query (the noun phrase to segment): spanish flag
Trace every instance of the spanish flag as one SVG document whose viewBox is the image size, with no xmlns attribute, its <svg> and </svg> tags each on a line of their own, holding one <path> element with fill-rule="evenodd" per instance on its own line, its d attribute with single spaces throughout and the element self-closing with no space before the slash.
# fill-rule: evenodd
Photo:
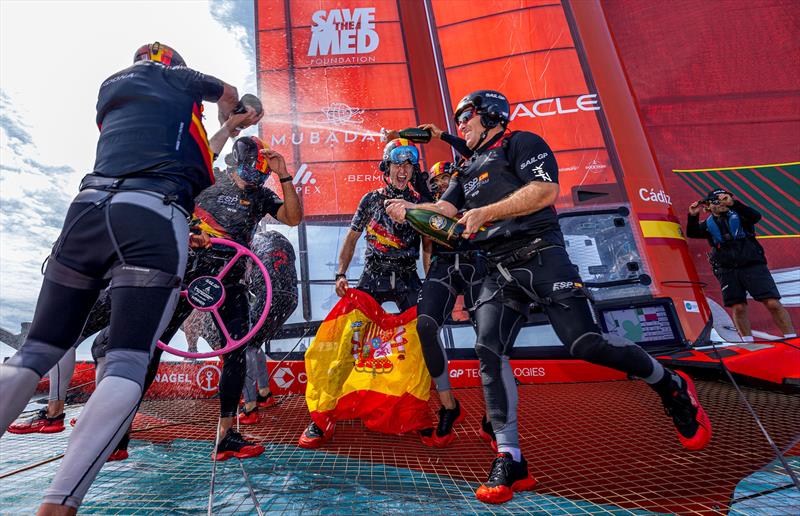
<svg viewBox="0 0 800 516">
<path fill-rule="evenodd" d="M 327 432 L 337 420 L 362 419 L 368 429 L 384 433 L 397 434 L 433 427 L 428 401 L 432 381 L 424 361 L 416 328 L 416 306 L 396 315 L 386 313 L 372 297 L 352 287 L 325 318 L 305 355 L 305 367 L 307 376 L 306 401 L 312 418 L 319 427 Z"/>
</svg>

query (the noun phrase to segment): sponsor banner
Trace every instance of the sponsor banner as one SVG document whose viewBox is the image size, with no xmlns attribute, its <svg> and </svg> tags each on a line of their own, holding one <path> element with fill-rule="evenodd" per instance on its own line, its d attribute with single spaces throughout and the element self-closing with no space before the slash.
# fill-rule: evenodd
<svg viewBox="0 0 800 516">
<path fill-rule="evenodd" d="M 380 141 L 380 127 L 401 128 L 418 125 L 409 75 L 405 45 L 396 3 L 381 0 L 348 2 L 346 6 L 337 1 L 291 2 L 260 0 L 257 4 L 257 39 L 258 85 L 266 115 L 260 125 L 260 135 L 268 145 L 284 155 L 291 169 L 296 171 L 295 186 L 302 199 L 306 216 L 351 215 L 363 194 L 384 184 L 377 169 L 385 143 Z M 269 186 L 280 192 L 274 179 Z"/>
<path fill-rule="evenodd" d="M 347 214 L 354 213 L 357 206 L 364 194 L 384 185 L 383 176 L 377 169 L 376 163 L 370 162 L 363 162 L 347 163 L 346 167 L 329 162 L 313 163 L 304 163 L 295 169 L 293 182 L 295 189 L 304 199 L 304 212 L 306 216 L 337 214 Z M 275 191 L 280 192 L 281 188 L 276 177 L 271 177 L 267 185 Z M 293 169 L 294 165 L 290 163 L 289 170 Z"/>
<path fill-rule="evenodd" d="M 378 127 L 406 127 L 415 123 L 413 107 L 409 105 L 405 107 L 401 106 L 389 111 L 368 110 L 361 104 L 338 100 L 307 107 L 309 112 L 299 114 L 293 118 L 282 115 L 271 116 L 272 122 L 261 126 L 260 136 L 268 146 L 282 153 L 288 161 L 294 160 L 296 155 L 303 161 L 310 162 L 316 161 L 347 162 L 366 160 L 373 162 L 376 169 L 381 158 L 384 143 L 380 141 L 380 136 L 374 129 Z M 286 123 L 275 123 L 283 119 Z"/>
<path fill-rule="evenodd" d="M 161 362 L 156 380 L 147 393 L 147 399 L 197 398 L 207 398 L 217 393 L 221 362 Z M 511 365 L 516 378 L 523 384 L 544 383 L 561 383 L 620 380 L 625 379 L 625 374 L 579 360 L 512 360 Z M 270 377 L 270 388 L 274 395 L 297 394 L 305 393 L 307 379 L 304 361 L 288 361 L 282 362 L 266 361 Z M 451 360 L 448 365 L 451 384 L 454 388 L 479 387 L 481 383 L 477 360 Z M 90 362 L 79 362 L 76 367 L 76 374 L 69 387 L 74 387 L 90 382 L 94 376 L 94 365 Z M 36 392 L 47 392 L 47 380 L 43 378 Z M 80 388 L 86 393 L 93 392 L 95 384 L 91 383 Z"/>
<path fill-rule="evenodd" d="M 625 374 L 605 367 L 592 364 L 579 360 L 511 360 L 512 370 L 517 380 L 522 384 L 566 383 L 596 381 L 622 380 L 626 378 Z M 449 360 L 449 373 L 451 385 L 455 388 L 476 387 L 481 385 L 478 360 Z"/>
<path fill-rule="evenodd" d="M 302 361 L 289 361 L 280 363 L 267 361 L 268 371 L 271 376 L 270 381 L 270 387 L 272 394 L 277 395 L 304 393 L 308 379 L 305 370 L 305 363 Z M 276 371 L 274 366 L 278 366 Z"/>
<path fill-rule="evenodd" d="M 451 105 L 456 105 L 465 94 L 479 89 L 500 89 L 510 102 L 510 129 L 531 131 L 543 137 L 555 152 L 560 171 L 561 196 L 558 202 L 558 208 L 570 208 L 575 204 L 571 192 L 574 186 L 617 183 L 609 158 L 598 117 L 602 109 L 601 100 L 597 93 L 589 90 L 562 6 L 552 2 L 533 2 L 522 8 L 505 9 L 490 3 L 471 3 L 463 5 L 455 12 L 447 0 L 433 0 L 432 4 Z M 469 42 L 484 40 L 486 34 L 502 34 L 489 45 L 474 45 Z"/>
</svg>

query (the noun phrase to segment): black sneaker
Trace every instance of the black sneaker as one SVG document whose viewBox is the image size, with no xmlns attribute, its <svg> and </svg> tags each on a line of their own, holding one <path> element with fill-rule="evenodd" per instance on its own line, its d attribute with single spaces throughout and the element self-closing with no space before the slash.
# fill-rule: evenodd
<svg viewBox="0 0 800 516">
<path fill-rule="evenodd" d="M 498 452 L 496 437 L 493 427 L 485 413 L 482 417 L 481 428 L 479 434 L 480 437 L 491 446 L 492 450 L 496 453 Z"/>
<path fill-rule="evenodd" d="M 320 447 L 331 438 L 333 434 L 333 430 L 327 435 L 312 421 L 304 431 L 298 441 L 298 445 L 303 448 L 312 449 Z"/>
<path fill-rule="evenodd" d="M 443 406 L 440 409 L 438 415 L 439 418 L 435 434 L 431 437 L 430 441 L 432 445 L 441 448 L 449 446 L 455 439 L 456 435 L 453 431 L 453 425 L 460 423 L 465 419 L 466 414 L 461 408 L 459 401 L 456 398 L 456 407 L 453 409 L 448 409 Z"/>
<path fill-rule="evenodd" d="M 485 503 L 499 504 L 511 500 L 514 492 L 533 489 L 537 481 L 529 474 L 527 462 L 523 456 L 520 462 L 514 461 L 511 453 L 502 453 L 497 455 L 492 464 L 488 480 L 480 486 L 476 492 L 476 498 Z"/>
<path fill-rule="evenodd" d="M 697 399 L 696 389 L 692 380 L 684 373 L 679 371 L 673 373 L 673 378 L 669 391 L 660 395 L 664 406 L 665 413 L 672 418 L 680 442 L 686 449 L 695 451 L 704 449 L 711 438 L 712 430 L 709 418 Z"/>
<path fill-rule="evenodd" d="M 236 432 L 232 429 L 229 429 L 223 439 L 218 443 L 217 448 L 216 461 L 223 461 L 235 457 L 241 459 L 255 457 L 264 452 L 265 448 L 261 445 L 245 440 L 240 433 Z"/>
</svg>

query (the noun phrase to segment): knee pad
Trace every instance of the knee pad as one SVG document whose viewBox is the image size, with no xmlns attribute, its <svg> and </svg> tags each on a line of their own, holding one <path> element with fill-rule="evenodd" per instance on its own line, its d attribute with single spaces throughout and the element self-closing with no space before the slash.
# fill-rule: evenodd
<svg viewBox="0 0 800 516">
<path fill-rule="evenodd" d="M 110 327 L 106 326 L 95 338 L 91 347 L 91 352 L 94 360 L 96 361 L 100 358 L 105 357 L 109 349 L 109 339 Z"/>
<path fill-rule="evenodd" d="M 143 389 L 150 359 L 149 353 L 142 351 L 127 349 L 112 349 L 107 352 L 103 377 L 116 376 L 125 378 L 135 382 Z"/>
<path fill-rule="evenodd" d="M 583 334 L 572 342 L 569 349 L 570 354 L 576 358 L 592 362 L 602 355 L 608 344 L 602 335 L 594 332 L 588 332 Z"/>
<path fill-rule="evenodd" d="M 497 381 L 501 381 L 503 359 L 498 352 L 478 341 L 475 346 L 475 350 L 479 360 L 482 383 L 486 385 Z"/>
<path fill-rule="evenodd" d="M 428 315 L 423 314 L 418 317 L 417 322 L 417 331 L 420 337 L 421 344 L 423 348 L 436 346 L 440 328 L 436 321 Z"/>
<path fill-rule="evenodd" d="M 447 359 L 439 340 L 439 326 L 430 316 L 426 315 L 418 316 L 417 323 L 417 331 L 419 335 L 422 353 L 429 373 L 433 378 L 437 378 L 446 371 Z"/>
</svg>

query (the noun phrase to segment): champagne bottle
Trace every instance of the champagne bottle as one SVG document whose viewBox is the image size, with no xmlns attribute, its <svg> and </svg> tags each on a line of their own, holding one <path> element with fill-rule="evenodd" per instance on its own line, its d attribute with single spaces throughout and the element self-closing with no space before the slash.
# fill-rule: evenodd
<svg viewBox="0 0 800 516">
<path fill-rule="evenodd" d="M 263 108 L 262 104 L 260 100 L 257 96 L 248 93 L 243 95 L 232 113 L 239 114 L 245 113 L 247 107 L 252 107 L 259 115 L 263 112 Z"/>
<path fill-rule="evenodd" d="M 429 210 L 417 208 L 408 208 L 405 216 L 406 220 L 415 230 L 424 235 L 434 239 L 441 243 L 450 247 L 454 247 L 458 240 L 464 232 L 465 226 L 454 219 Z M 478 232 L 485 231 L 483 227 Z M 475 238 L 475 233 L 469 239 Z"/>
<path fill-rule="evenodd" d="M 381 141 L 389 141 L 398 138 L 404 138 L 416 143 L 427 143 L 432 139 L 432 134 L 429 130 L 412 127 L 397 131 L 381 128 Z"/>
<path fill-rule="evenodd" d="M 414 127 L 410 127 L 399 131 L 399 137 L 407 139 L 415 143 L 428 143 L 432 137 L 432 133 L 428 130 Z"/>
</svg>

